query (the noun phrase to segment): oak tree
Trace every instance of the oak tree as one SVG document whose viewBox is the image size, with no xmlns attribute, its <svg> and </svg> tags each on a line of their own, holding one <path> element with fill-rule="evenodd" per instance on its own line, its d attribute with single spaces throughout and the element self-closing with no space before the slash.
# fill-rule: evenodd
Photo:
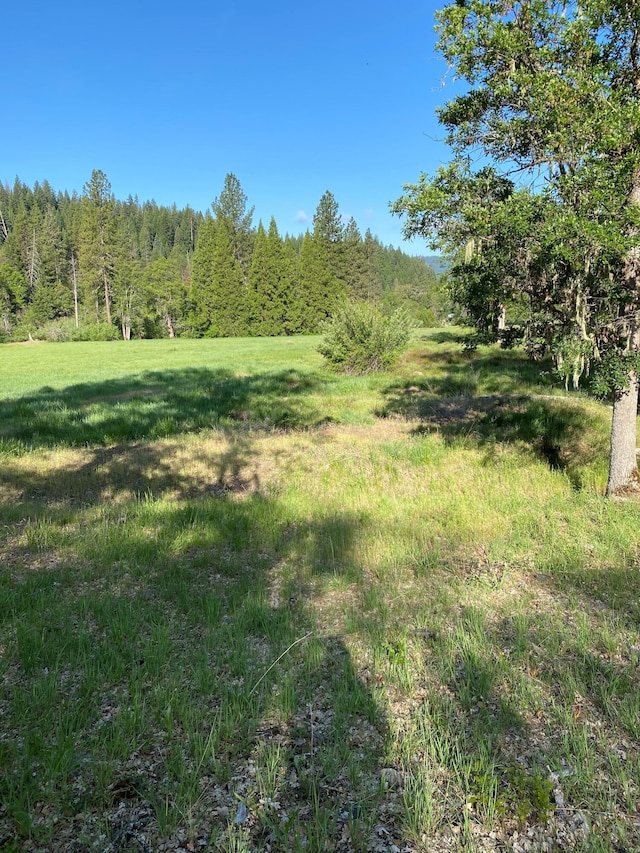
<svg viewBox="0 0 640 853">
<path fill-rule="evenodd" d="M 453 165 L 432 178 L 423 175 L 391 208 L 405 217 L 405 234 L 424 234 L 436 245 L 465 250 L 468 269 L 458 263 L 459 280 L 472 289 L 475 298 L 499 312 L 501 300 L 524 292 L 530 301 L 530 327 L 544 344 L 559 352 L 569 352 L 575 369 L 593 359 L 600 363 L 601 384 L 608 386 L 614 403 L 607 495 L 637 487 L 636 425 L 640 348 L 640 8 L 635 0 L 582 0 L 581 4 L 543 0 L 456 0 L 437 13 L 438 47 L 457 76 L 468 88 L 440 108 L 439 117 L 453 151 Z M 471 161 L 483 163 L 478 172 L 471 171 Z"/>
</svg>

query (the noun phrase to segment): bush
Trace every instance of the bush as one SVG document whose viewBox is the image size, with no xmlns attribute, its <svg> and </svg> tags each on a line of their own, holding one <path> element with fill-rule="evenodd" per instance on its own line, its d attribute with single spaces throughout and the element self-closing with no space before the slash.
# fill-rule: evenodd
<svg viewBox="0 0 640 853">
<path fill-rule="evenodd" d="M 66 317 L 50 321 L 38 327 L 34 335 L 37 339 L 54 342 L 63 342 L 72 340 L 73 335 L 76 329 L 74 319 Z"/>
<path fill-rule="evenodd" d="M 122 337 L 119 329 L 115 325 L 103 322 L 83 324 L 76 328 L 74 318 L 64 317 L 53 320 L 41 325 L 24 322 L 16 326 L 11 333 L 11 341 L 26 341 L 31 337 L 36 340 L 55 342 L 78 341 L 105 341 L 118 340 Z"/>
<path fill-rule="evenodd" d="M 121 334 L 117 327 L 111 324 L 104 322 L 82 325 L 73 331 L 71 339 L 74 341 L 111 341 L 121 339 Z"/>
<path fill-rule="evenodd" d="M 404 309 L 398 309 L 393 314 L 386 316 L 376 307 L 368 303 L 349 303 L 339 308 L 331 319 L 324 324 L 321 330 L 325 336 L 317 350 L 337 369 L 348 373 L 361 374 L 388 369 L 395 364 L 410 338 L 412 323 L 410 317 Z"/>
</svg>

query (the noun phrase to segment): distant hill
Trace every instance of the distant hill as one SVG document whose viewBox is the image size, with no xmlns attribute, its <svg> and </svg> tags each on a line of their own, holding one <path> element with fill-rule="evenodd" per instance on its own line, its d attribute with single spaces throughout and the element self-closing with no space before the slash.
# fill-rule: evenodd
<svg viewBox="0 0 640 853">
<path fill-rule="evenodd" d="M 449 264 L 445 259 L 437 255 L 423 256 L 424 261 L 433 269 L 435 273 L 439 276 L 447 271 Z"/>
</svg>

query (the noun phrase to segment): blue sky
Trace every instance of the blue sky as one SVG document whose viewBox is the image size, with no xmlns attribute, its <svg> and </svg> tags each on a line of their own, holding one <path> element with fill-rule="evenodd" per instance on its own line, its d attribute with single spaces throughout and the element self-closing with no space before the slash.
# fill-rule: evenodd
<svg viewBox="0 0 640 853">
<path fill-rule="evenodd" d="M 5 82 L 0 120 L 0 181 L 12 183 L 16 176 L 29 185 L 47 179 L 56 190 L 80 191 L 94 168 L 106 172 L 115 195 L 204 210 L 221 191 L 226 173 L 234 172 L 255 209 L 254 222 L 275 218 L 281 233 L 299 233 L 308 227 L 322 193 L 331 190 L 344 216 L 354 216 L 363 234 L 367 227 L 382 240 L 415 255 L 427 252 L 423 241 L 403 242 L 400 220 L 390 215 L 387 204 L 402 193 L 402 184 L 416 181 L 422 170 L 431 173 L 449 158 L 435 115 L 435 107 L 454 95 L 444 60 L 435 53 L 434 13 L 443 3 L 384 0 L 324 0 L 320 2 L 174 2 L 134 0 L 105 3 L 37 1 L 25 4 L 10 3 L 3 11 L 3 64 Z"/>
</svg>

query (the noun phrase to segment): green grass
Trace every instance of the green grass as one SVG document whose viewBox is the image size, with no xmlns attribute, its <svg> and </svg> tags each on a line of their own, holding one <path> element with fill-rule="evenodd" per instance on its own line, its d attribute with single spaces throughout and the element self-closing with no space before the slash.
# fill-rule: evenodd
<svg viewBox="0 0 640 853">
<path fill-rule="evenodd" d="M 544 365 L 532 365 L 519 353 L 484 348 L 467 355 L 454 329 L 419 336 L 395 373 L 359 378 L 332 375 L 320 362 L 313 339 L 150 342 L 6 346 L 1 349 L 3 408 L 0 438 L 0 848 L 61 851 L 158 849 L 163 842 L 200 850 L 273 851 L 492 849 L 549 837 L 559 850 L 639 850 L 640 706 L 639 504 L 603 500 L 610 410 L 580 393 L 567 396 Z"/>
</svg>

